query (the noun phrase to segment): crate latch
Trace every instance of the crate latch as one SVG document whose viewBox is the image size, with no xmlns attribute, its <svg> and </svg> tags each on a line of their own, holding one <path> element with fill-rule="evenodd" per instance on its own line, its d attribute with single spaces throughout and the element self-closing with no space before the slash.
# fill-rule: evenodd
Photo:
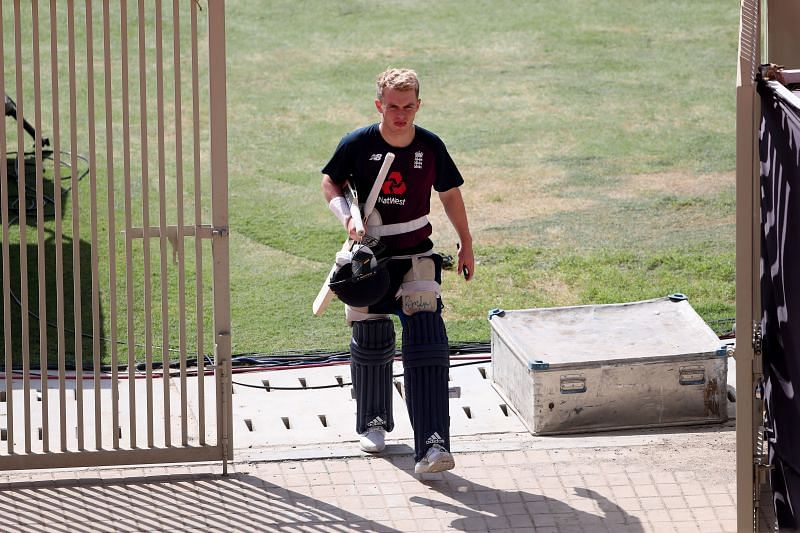
<svg viewBox="0 0 800 533">
<path fill-rule="evenodd" d="M 560 378 L 560 392 L 563 394 L 573 394 L 586 392 L 586 378 L 579 375 L 562 375 Z"/>
<path fill-rule="evenodd" d="M 705 368 L 701 366 L 693 366 L 691 367 L 681 367 L 679 370 L 679 385 L 696 385 L 705 383 Z"/>
<path fill-rule="evenodd" d="M 487 319 L 490 320 L 495 317 L 504 317 L 505 315 L 505 310 L 499 308 L 495 308 L 491 310 L 490 310 L 487 315 Z"/>
</svg>

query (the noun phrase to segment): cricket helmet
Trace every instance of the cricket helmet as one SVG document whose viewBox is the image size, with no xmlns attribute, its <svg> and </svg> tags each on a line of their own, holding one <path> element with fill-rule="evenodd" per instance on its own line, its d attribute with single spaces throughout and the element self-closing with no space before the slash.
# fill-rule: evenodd
<svg viewBox="0 0 800 533">
<path fill-rule="evenodd" d="M 329 287 L 338 298 L 347 305 L 354 307 L 366 307 L 374 304 L 381 300 L 389 288 L 390 278 L 386 265 L 388 258 L 376 259 L 371 249 L 366 246 L 362 246 L 352 253 L 352 260 L 346 263 L 333 273 L 329 281 Z"/>
</svg>

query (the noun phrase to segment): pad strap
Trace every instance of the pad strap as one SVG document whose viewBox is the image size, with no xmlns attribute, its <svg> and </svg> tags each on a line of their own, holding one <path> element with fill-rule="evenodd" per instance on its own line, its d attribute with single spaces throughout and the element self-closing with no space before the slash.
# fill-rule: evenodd
<svg viewBox="0 0 800 533">
<path fill-rule="evenodd" d="M 425 257 L 431 257 L 434 253 L 432 249 L 431 250 L 419 254 L 401 255 L 395 255 L 391 256 L 391 259 L 409 259 Z"/>
<path fill-rule="evenodd" d="M 435 292 L 437 297 L 441 295 L 441 288 L 440 284 L 432 280 L 416 280 L 418 281 L 403 282 L 397 292 L 395 296 L 400 297 L 405 294 L 410 294 L 422 292 Z"/>
<path fill-rule="evenodd" d="M 406 222 L 381 225 L 371 225 L 368 227 L 368 231 L 371 236 L 378 238 L 384 236 L 396 235 L 405 233 L 409 233 L 424 227 L 429 223 L 427 216 L 423 215 L 422 217 Z"/>
<path fill-rule="evenodd" d="M 369 366 L 384 365 L 393 361 L 395 353 L 395 335 L 393 323 L 390 318 L 383 319 L 354 322 L 350 349 L 352 362 Z"/>
<path fill-rule="evenodd" d="M 381 313 L 370 313 L 368 307 L 353 307 L 345 304 L 345 315 L 348 326 L 358 321 L 374 320 L 384 318 L 389 318 L 389 315 Z"/>
<path fill-rule="evenodd" d="M 429 366 L 449 366 L 449 343 L 444 323 L 440 312 L 420 312 L 406 318 L 403 330 L 403 341 L 402 348 L 403 364 L 405 368 L 411 368 Z"/>
</svg>

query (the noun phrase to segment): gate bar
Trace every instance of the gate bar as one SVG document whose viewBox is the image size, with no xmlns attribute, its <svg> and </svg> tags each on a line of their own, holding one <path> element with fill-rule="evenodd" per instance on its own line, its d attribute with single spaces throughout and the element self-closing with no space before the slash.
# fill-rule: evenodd
<svg viewBox="0 0 800 533">
<path fill-rule="evenodd" d="M 188 446 L 187 364 L 185 290 L 186 283 L 185 274 L 184 233 L 183 156 L 182 144 L 183 138 L 182 123 L 180 49 L 180 19 L 179 0 L 173 0 L 173 55 L 175 127 L 176 199 L 177 249 L 178 269 L 178 301 L 179 323 L 180 391 L 181 446 Z M 198 381 L 205 378 L 198 375 Z M 202 355 L 198 354 L 198 361 Z"/>
<path fill-rule="evenodd" d="M 133 253 L 130 231 L 132 224 L 132 203 L 130 115 L 129 72 L 128 57 L 129 53 L 128 40 L 128 33 L 127 0 L 120 0 L 121 86 L 122 93 L 123 149 L 124 199 L 125 213 L 125 257 L 126 265 L 131 265 Z M 134 286 L 132 269 L 127 267 L 126 274 L 127 352 L 128 382 L 129 419 L 129 447 L 136 447 L 136 413 L 137 407 L 135 389 L 135 347 L 133 306 L 134 302 Z"/>
<path fill-rule="evenodd" d="M 111 352 L 112 426 L 112 445 L 114 449 L 119 448 L 119 430 L 120 426 L 119 413 L 118 350 L 117 344 L 118 338 L 117 319 L 116 236 L 116 222 L 114 192 L 114 160 L 112 114 L 111 53 L 109 0 L 103 0 L 103 44 L 104 78 L 106 158 L 108 236 L 109 270 L 110 343 Z"/>
<path fill-rule="evenodd" d="M 76 389 L 77 428 L 78 450 L 85 450 L 84 437 L 83 372 L 83 345 L 81 287 L 79 197 L 78 190 L 77 155 L 78 149 L 77 130 L 76 58 L 74 0 L 68 0 L 68 36 L 70 116 L 70 152 L 72 224 L 73 294 L 74 328 L 74 340 L 75 350 L 74 354 Z"/>
<path fill-rule="evenodd" d="M 54 194 L 56 285 L 57 347 L 58 357 L 60 444 L 61 452 L 67 451 L 66 402 L 66 378 L 65 374 L 66 358 L 65 352 L 66 346 L 64 315 L 65 306 L 64 299 L 64 275 L 62 206 L 61 189 L 61 165 L 57 163 L 54 167 Z M 60 158 L 61 141 L 60 129 L 59 80 L 56 11 L 56 0 L 50 0 L 50 40 L 52 111 L 53 119 L 52 143 L 54 156 Z"/>
<path fill-rule="evenodd" d="M 13 456 L 3 458 L 4 467 L 9 470 L 63 468 L 66 464 L 73 468 L 80 467 L 115 466 L 124 465 L 162 463 L 185 463 L 187 455 L 191 457 L 193 461 L 216 461 L 220 459 L 219 449 L 215 447 L 192 447 L 186 448 L 179 447 L 146 449 L 94 450 L 74 452 L 75 451 L 43 454 L 36 453 L 29 455 L 17 454 Z"/>
<path fill-rule="evenodd" d="M 0 150 L 0 218 L 2 222 L 2 262 L 3 310 L 5 371 L 4 388 L 7 409 L 6 424 L 7 454 L 13 454 L 13 430 L 14 422 L 12 369 L 12 344 L 11 340 L 12 330 L 10 310 L 10 282 L 9 223 L 8 200 L 9 187 L 7 163 L 7 154 L 5 150 Z M 5 58 L 3 24 L 0 24 L 0 89 L 5 97 Z M 0 130 L 0 144 L 6 146 L 6 121 L 4 120 Z M 3 11 L 2 2 L 0 2 L 0 20 L 3 20 Z"/>
<path fill-rule="evenodd" d="M 88 134 L 90 197 L 91 253 L 91 274 L 92 329 L 93 341 L 92 345 L 94 386 L 95 420 L 95 449 L 102 449 L 102 433 L 100 373 L 101 368 L 100 349 L 101 328 L 99 315 L 100 305 L 99 290 L 98 243 L 97 196 L 95 101 L 94 78 L 94 60 L 92 0 L 85 0 L 86 21 L 86 45 L 88 96 L 87 100 L 88 114 Z"/>
<path fill-rule="evenodd" d="M 138 40 L 140 96 L 139 102 L 140 112 L 141 159 L 142 213 L 142 227 L 149 227 L 149 183 L 147 121 L 147 75 L 145 26 L 146 18 L 144 8 L 144 0 L 138 0 Z M 147 413 L 147 441 L 148 447 L 154 447 L 153 428 L 153 413 L 154 409 L 152 371 L 152 288 L 150 246 L 149 236 L 145 233 L 143 241 L 144 285 L 145 347 L 146 387 Z"/>
<path fill-rule="evenodd" d="M 48 381 L 48 359 L 47 322 L 45 248 L 44 221 L 43 165 L 42 128 L 40 53 L 39 36 L 39 13 L 38 2 L 31 2 L 32 22 L 33 79 L 34 87 L 34 102 L 35 108 L 34 119 L 36 135 L 34 141 L 35 161 L 37 228 L 38 304 L 39 330 L 39 358 L 42 424 L 40 428 L 43 452 L 49 451 L 49 392 L 47 387 Z"/>
<path fill-rule="evenodd" d="M 167 224 L 166 211 L 165 128 L 164 119 L 164 83 L 163 60 L 163 11 L 162 0 L 155 0 L 155 35 L 157 130 L 158 182 L 158 200 L 159 228 L 166 228 Z M 162 230 L 159 238 L 161 325 L 161 344 L 163 376 L 163 398 L 164 438 L 165 446 L 171 446 L 171 421 L 170 388 L 169 319 L 168 282 L 167 259 L 167 245 L 166 232 Z"/>
<path fill-rule="evenodd" d="M 198 376 L 198 432 L 201 445 L 205 445 L 205 359 L 204 336 L 204 316 L 202 243 L 200 239 L 195 239 L 195 262 L 196 266 L 195 283 L 196 315 L 196 333 Z M 197 39 L 191 39 L 192 89 L 193 164 L 194 184 L 194 212 L 195 226 L 199 227 L 202 222 L 201 167 L 200 156 L 201 152 L 200 135 L 199 61 L 199 55 Z M 197 2 L 190 2 L 191 24 L 191 35 L 197 35 L 198 29 L 198 23 Z"/>
<path fill-rule="evenodd" d="M 30 381 L 29 366 L 30 362 L 29 329 L 29 299 L 27 271 L 27 204 L 25 196 L 25 168 L 23 120 L 17 120 L 17 217 L 20 237 L 19 248 L 21 319 L 21 341 L 23 373 L 24 437 L 26 454 L 31 451 L 30 430 Z M 22 77 L 22 59 L 21 18 L 20 0 L 14 0 L 15 47 L 15 54 L 16 66 L 15 70 L 17 107 L 17 117 L 25 117 Z M 11 376 L 13 392 L 13 374 L 10 367 L 7 371 L 7 378 Z"/>
</svg>

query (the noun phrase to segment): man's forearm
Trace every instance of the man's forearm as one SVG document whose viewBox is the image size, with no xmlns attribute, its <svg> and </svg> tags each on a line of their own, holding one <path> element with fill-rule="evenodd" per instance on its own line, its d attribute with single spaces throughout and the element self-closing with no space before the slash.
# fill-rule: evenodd
<svg viewBox="0 0 800 533">
<path fill-rule="evenodd" d="M 475 260 L 472 245 L 472 237 L 470 233 L 465 205 L 459 189 L 454 188 L 439 194 L 441 200 L 446 214 L 457 233 L 459 238 L 460 244 L 458 252 L 458 265 L 457 270 L 459 274 L 463 273 L 467 282 L 473 278 L 475 269 Z"/>
<path fill-rule="evenodd" d="M 351 209 L 344 195 L 343 187 L 333 182 L 328 175 L 323 175 L 321 186 L 324 198 L 328 203 L 330 209 L 336 217 L 349 232 L 351 217 Z"/>
<path fill-rule="evenodd" d="M 439 194 L 441 200 L 446 214 L 457 234 L 462 245 L 471 247 L 472 243 L 472 237 L 470 233 L 466 208 L 461 194 L 459 188 L 454 188 Z"/>
<path fill-rule="evenodd" d="M 327 174 L 323 174 L 321 185 L 323 195 L 328 203 L 333 199 L 338 196 L 343 196 L 342 186 L 335 183 Z"/>
</svg>

